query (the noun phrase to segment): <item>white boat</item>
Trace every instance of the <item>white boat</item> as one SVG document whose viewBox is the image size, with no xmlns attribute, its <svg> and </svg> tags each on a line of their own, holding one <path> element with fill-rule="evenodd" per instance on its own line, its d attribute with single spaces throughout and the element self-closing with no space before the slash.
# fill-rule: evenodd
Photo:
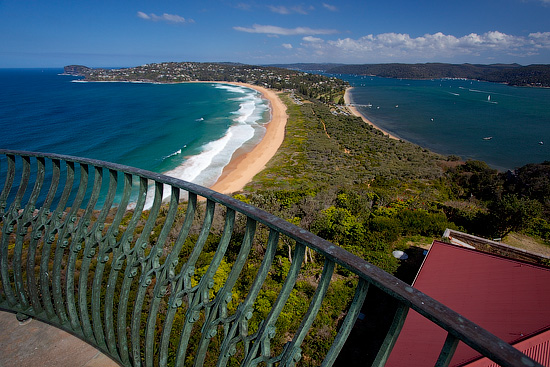
<svg viewBox="0 0 550 367">
<path fill-rule="evenodd" d="M 491 140 L 492 138 L 492 136 L 488 137 L 484 137 L 483 140 Z"/>
</svg>

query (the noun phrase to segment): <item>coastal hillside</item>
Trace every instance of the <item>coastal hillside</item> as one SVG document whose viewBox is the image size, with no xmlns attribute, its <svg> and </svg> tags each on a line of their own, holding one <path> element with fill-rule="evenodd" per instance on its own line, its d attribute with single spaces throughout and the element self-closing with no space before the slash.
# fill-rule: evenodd
<svg viewBox="0 0 550 367">
<path fill-rule="evenodd" d="M 521 231 L 546 241 L 550 240 L 550 181 L 547 176 L 548 163 L 519 168 L 516 172 L 501 173 L 478 161 L 460 162 L 457 156 L 444 157 L 414 144 L 390 138 L 349 113 L 343 105 L 343 93 L 350 84 L 337 78 L 280 68 L 250 65 L 184 62 L 153 64 L 121 69 L 93 69 L 82 66 L 67 66 L 64 72 L 82 76 L 88 81 L 118 81 L 168 83 L 188 81 L 217 81 L 242 82 L 283 91 L 289 114 L 286 137 L 282 147 L 268 165 L 242 193 L 243 200 L 249 201 L 343 246 L 391 272 L 397 266 L 389 251 L 400 247 L 412 236 L 426 237 L 425 243 L 439 237 L 446 227 L 456 228 L 487 237 L 502 237 L 513 231 Z M 538 70 L 544 74 L 549 66 L 523 67 L 519 65 L 380 64 L 337 66 L 327 70 L 331 72 L 378 73 L 388 76 L 407 75 L 411 77 L 476 77 L 503 74 L 510 80 L 529 70 Z M 537 190 L 527 189 L 525 171 L 537 182 Z M 522 188 L 516 182 L 521 176 Z"/>
<path fill-rule="evenodd" d="M 394 249 L 405 250 L 412 244 L 429 244 L 434 239 L 439 239 L 445 228 L 454 228 L 488 238 L 504 238 L 511 233 L 518 232 L 531 236 L 540 242 L 539 253 L 550 254 L 550 162 L 529 164 L 514 171 L 499 172 L 481 161 L 460 161 L 460 157 L 439 155 L 408 142 L 392 139 L 353 116 L 337 113 L 328 105 L 312 99 L 299 105 L 287 99 L 289 117 L 285 141 L 265 170 L 258 174 L 238 197 L 272 212 L 333 242 L 391 272 L 396 270 L 398 263 L 390 254 Z"/>
<path fill-rule="evenodd" d="M 518 64 L 493 64 L 489 65 L 469 64 L 426 63 L 418 64 L 387 63 L 389 64 L 367 64 L 345 65 L 321 64 L 297 64 L 277 65 L 281 67 L 286 67 L 290 69 L 313 71 L 320 71 L 332 74 L 344 74 L 371 75 L 390 78 L 421 79 L 460 78 L 502 83 L 515 86 L 550 87 L 550 65 L 534 65 L 522 66 Z"/>
<path fill-rule="evenodd" d="M 267 166 L 241 194 L 243 199 L 291 221 L 355 252 L 391 272 L 397 266 L 390 250 L 401 247 L 412 236 L 426 237 L 425 243 L 439 237 L 445 228 L 455 228 L 486 237 L 503 237 L 514 230 L 534 235 L 542 241 L 550 241 L 550 182 L 547 162 L 530 165 L 505 173 L 492 169 L 484 162 L 476 161 L 460 162 L 460 158 L 441 156 L 412 143 L 391 139 L 353 115 L 343 105 L 343 93 L 350 84 L 337 78 L 280 68 L 237 64 L 197 63 L 186 62 L 153 64 L 121 69 L 93 69 L 77 65 L 67 66 L 64 72 L 82 76 L 88 81 L 118 81 L 168 83 L 188 81 L 217 81 L 242 82 L 282 91 L 289 115 L 285 140 L 280 150 Z M 379 64 L 373 65 L 338 66 L 327 70 L 358 73 L 365 72 L 393 73 L 386 76 L 406 75 L 420 77 L 468 77 L 496 74 L 519 77 L 520 72 L 537 68 L 517 65 Z M 549 67 L 542 65 L 539 70 L 544 74 Z M 536 182 L 536 191 L 528 182 Z"/>
</svg>

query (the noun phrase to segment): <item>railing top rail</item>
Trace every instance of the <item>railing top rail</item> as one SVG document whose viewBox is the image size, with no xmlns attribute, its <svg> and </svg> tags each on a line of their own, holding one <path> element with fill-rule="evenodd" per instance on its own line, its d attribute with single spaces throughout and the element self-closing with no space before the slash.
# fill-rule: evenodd
<svg viewBox="0 0 550 367">
<path fill-rule="evenodd" d="M 5 155 L 24 156 L 72 162 L 104 168 L 134 175 L 165 184 L 193 193 L 225 206 L 243 214 L 312 249 L 338 264 L 358 275 L 362 279 L 382 290 L 403 304 L 419 313 L 485 356 L 503 366 L 540 366 L 504 341 L 437 301 L 377 267 L 341 248 L 281 218 L 231 197 L 214 191 L 208 188 L 169 176 L 129 166 L 92 159 L 52 153 L 45 153 L 0 149 L 0 154 Z"/>
</svg>

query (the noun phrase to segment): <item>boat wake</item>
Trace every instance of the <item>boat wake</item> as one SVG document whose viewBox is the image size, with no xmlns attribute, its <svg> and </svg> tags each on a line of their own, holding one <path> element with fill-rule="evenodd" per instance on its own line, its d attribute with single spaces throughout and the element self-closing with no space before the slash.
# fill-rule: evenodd
<svg viewBox="0 0 550 367">
<path fill-rule="evenodd" d="M 163 157 L 163 160 L 165 160 L 171 157 L 178 155 L 182 153 L 182 149 L 180 149 L 172 153 L 167 156 Z M 184 149 L 186 146 L 185 144 Z"/>
</svg>

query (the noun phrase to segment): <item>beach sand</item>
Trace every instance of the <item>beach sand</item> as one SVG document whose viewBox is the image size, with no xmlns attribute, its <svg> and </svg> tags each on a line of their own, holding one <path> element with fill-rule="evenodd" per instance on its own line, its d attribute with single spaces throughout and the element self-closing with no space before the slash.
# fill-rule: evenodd
<svg viewBox="0 0 550 367">
<path fill-rule="evenodd" d="M 259 143 L 249 151 L 245 152 L 238 150 L 235 152 L 230 162 L 225 168 L 215 184 L 210 187 L 213 190 L 225 194 L 230 194 L 240 190 L 258 173 L 264 169 L 268 161 L 273 157 L 284 140 L 286 123 L 288 117 L 286 113 L 286 107 L 274 91 L 258 86 L 242 83 L 237 83 L 221 82 L 227 84 L 232 84 L 247 87 L 258 91 L 269 101 L 271 110 L 271 120 L 265 125 L 266 129 L 265 135 Z"/>
<path fill-rule="evenodd" d="M 346 105 L 350 112 L 356 116 L 361 118 L 364 122 L 370 125 L 376 129 L 381 131 L 386 135 L 392 139 L 399 140 L 401 140 L 399 138 L 395 136 L 381 128 L 377 126 L 369 120 L 363 115 L 353 106 L 352 106 L 350 101 L 349 92 L 354 88 L 347 88 L 345 92 L 344 99 Z"/>
</svg>

